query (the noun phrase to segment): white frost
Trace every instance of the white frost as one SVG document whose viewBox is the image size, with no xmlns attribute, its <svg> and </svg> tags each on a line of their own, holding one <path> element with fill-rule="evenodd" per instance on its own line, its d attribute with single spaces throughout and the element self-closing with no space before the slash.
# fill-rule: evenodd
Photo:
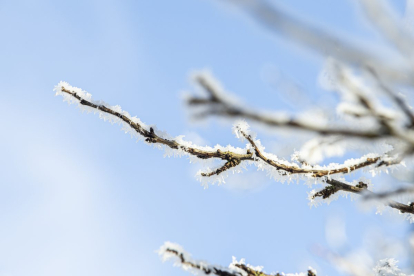
<svg viewBox="0 0 414 276">
<path fill-rule="evenodd" d="M 388 258 L 390 259 L 384 259 L 379 261 L 375 267 L 373 268 L 374 274 L 376 276 L 409 276 L 406 274 L 401 272 L 397 265 L 398 261 L 392 258 Z"/>
</svg>

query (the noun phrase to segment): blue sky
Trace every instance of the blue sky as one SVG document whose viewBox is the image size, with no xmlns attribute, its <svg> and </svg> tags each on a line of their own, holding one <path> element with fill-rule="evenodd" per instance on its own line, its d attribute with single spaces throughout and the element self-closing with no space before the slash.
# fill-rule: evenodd
<svg viewBox="0 0 414 276">
<path fill-rule="evenodd" d="M 377 229 L 386 236 L 405 236 L 405 225 L 382 216 L 361 212 L 354 203 L 344 199 L 310 210 L 306 196 L 307 186 L 275 183 L 259 173 L 249 172 L 229 180 L 227 184 L 203 189 L 194 176 L 197 169 L 185 159 L 162 158 L 164 153 L 141 142 L 137 143 L 115 125 L 111 125 L 90 114 L 83 114 L 54 95 L 52 87 L 62 80 L 88 91 L 97 99 L 119 105 L 148 124 L 154 124 L 173 135 L 184 134 L 194 139 L 213 145 L 217 143 L 243 146 L 231 133 L 231 125 L 213 120 L 200 124 L 189 123 L 180 97 L 181 91 L 190 90 L 188 75 L 194 69 L 210 68 L 226 88 L 243 98 L 251 105 L 271 109 L 293 110 L 262 77 L 267 67 L 276 67 L 304 87 L 312 97 L 324 100 L 335 99 L 332 95 L 324 95 L 317 86 L 317 79 L 323 60 L 268 32 L 233 7 L 212 0 L 142 1 L 13 1 L 0 2 L 0 89 L 1 93 L 0 110 L 2 133 L 0 137 L 0 162 L 2 169 L 0 184 L 0 275 L 188 275 L 168 263 L 162 263 L 155 252 L 165 241 L 177 242 L 198 258 L 227 266 L 233 256 L 244 258 L 253 265 L 263 265 L 267 271 L 299 272 L 311 265 L 320 270 L 324 276 L 335 272 L 326 261 L 311 252 L 316 243 L 328 248 L 325 236 L 325 224 L 330 217 L 339 217 L 345 220 L 349 244 L 341 251 L 362 246 L 366 229 Z M 354 4 L 350 1 L 295 0 L 284 4 L 298 14 L 328 26 L 335 32 L 351 34 L 368 40 L 379 41 L 378 37 L 358 19 Z M 274 137 L 263 134 L 270 144 Z M 239 188 L 247 180 L 250 188 Z M 396 7 L 402 11 L 403 1 Z"/>
</svg>

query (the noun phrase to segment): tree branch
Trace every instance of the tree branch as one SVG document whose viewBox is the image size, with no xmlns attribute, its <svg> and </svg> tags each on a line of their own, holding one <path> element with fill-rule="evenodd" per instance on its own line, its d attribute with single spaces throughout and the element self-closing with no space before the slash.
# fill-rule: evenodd
<svg viewBox="0 0 414 276">
<path fill-rule="evenodd" d="M 168 253 L 172 254 L 179 258 L 179 260 L 181 263 L 181 265 L 190 267 L 194 269 L 199 270 L 203 272 L 208 275 L 209 274 L 211 274 L 219 276 L 243 276 L 242 273 L 234 271 L 235 272 L 223 270 L 222 269 L 211 266 L 203 266 L 199 264 L 189 261 L 184 258 L 184 254 L 174 249 L 167 248 L 165 251 Z M 257 274 L 247 274 L 250 276 L 250 275 L 254 276 Z"/>
<path fill-rule="evenodd" d="M 138 122 L 133 120 L 128 116 L 109 108 L 102 104 L 95 103 L 91 100 L 87 100 L 76 92 L 61 85 L 60 92 L 65 93 L 78 100 L 80 105 L 84 105 L 116 117 L 127 124 L 137 133 L 143 137 L 147 143 L 156 143 L 164 145 L 175 150 L 181 150 L 192 156 L 203 159 L 207 159 L 214 158 L 226 161 L 224 165 L 210 173 L 201 173 L 202 176 L 207 177 L 219 174 L 231 168 L 238 166 L 244 161 L 258 162 L 259 159 L 281 172 L 282 175 L 301 174 L 312 177 L 319 178 L 341 173 L 345 174 L 356 170 L 362 168 L 377 164 L 377 166 L 381 166 L 392 165 L 401 161 L 401 159 L 391 160 L 384 160 L 380 157 L 367 158 L 350 166 L 340 165 L 333 169 L 317 169 L 309 165 L 305 165 L 301 167 L 297 164 L 288 165 L 277 160 L 266 157 L 265 153 L 261 151 L 251 135 L 240 129 L 238 130 L 250 144 L 254 150 L 254 154 L 247 148 L 245 154 L 241 154 L 236 152 L 216 150 L 206 150 L 181 144 L 175 140 L 167 139 L 157 135 L 152 127 L 148 130 Z M 328 179 L 324 181 L 334 187 L 329 190 L 325 188 L 314 196 L 326 198 L 340 190 L 360 194 L 365 189 L 343 183 L 336 180 Z M 414 207 L 406 205 L 390 200 L 388 206 L 399 210 L 402 212 L 414 214 Z"/>
<path fill-rule="evenodd" d="M 190 147 L 181 144 L 174 140 L 167 139 L 163 138 L 156 134 L 152 127 L 148 132 L 144 127 L 127 116 L 126 116 L 103 105 L 100 105 L 84 99 L 75 92 L 62 86 L 61 91 L 70 95 L 78 100 L 79 100 L 79 104 L 87 106 L 111 115 L 117 117 L 127 124 L 140 135 L 145 138 L 145 141 L 149 143 L 156 143 L 164 145 L 172 149 L 178 150 L 178 149 L 182 150 L 187 153 L 201 159 L 208 159 L 215 158 L 225 160 L 229 162 L 235 163 L 247 160 L 253 160 L 251 153 L 242 154 L 234 152 L 227 151 L 225 152 L 220 150 L 214 151 L 207 151 L 199 149 L 194 147 Z"/>
<path fill-rule="evenodd" d="M 206 275 L 229 276 L 281 276 L 286 274 L 281 273 L 277 273 L 272 275 L 261 271 L 261 270 L 245 264 L 244 262 L 238 262 L 233 259 L 233 263 L 227 268 L 209 264 L 205 262 L 201 261 L 194 260 L 190 257 L 188 253 L 183 250 L 179 245 L 167 242 L 159 249 L 158 253 L 162 256 L 163 260 L 172 259 L 176 260 L 176 264 L 186 270 L 200 271 Z M 302 273 L 295 275 L 306 276 L 316 276 L 316 271 L 309 269 L 306 274 Z"/>
<path fill-rule="evenodd" d="M 61 91 L 77 99 L 81 105 L 85 105 L 116 117 L 120 119 L 126 123 L 140 135 L 144 137 L 146 142 L 151 143 L 156 143 L 164 145 L 172 149 L 178 150 L 179 149 L 189 154 L 197 157 L 201 159 L 209 159 L 214 158 L 228 161 L 223 166 L 211 173 L 203 173 L 202 176 L 210 176 L 219 174 L 226 170 L 237 166 L 243 161 L 257 161 L 251 152 L 247 150 L 245 154 L 236 153 L 236 152 L 216 150 L 217 151 L 207 151 L 194 147 L 190 147 L 181 144 L 175 140 L 163 138 L 156 134 L 152 127 L 148 132 L 144 127 L 127 116 L 126 116 L 103 105 L 94 103 L 83 98 L 75 92 L 62 86 Z M 343 165 L 336 169 L 330 170 L 309 169 L 292 166 L 288 166 L 266 157 L 259 149 L 251 137 L 245 133 L 241 132 L 244 136 L 254 148 L 257 156 L 268 164 L 274 167 L 278 170 L 284 171 L 288 174 L 307 174 L 313 177 L 321 177 L 341 173 L 348 173 L 361 168 L 375 164 L 381 159 L 380 157 L 368 158 L 367 159 L 349 167 Z"/>
<path fill-rule="evenodd" d="M 377 163 L 381 159 L 380 157 L 368 158 L 365 160 L 348 167 L 342 165 L 343 167 L 338 168 L 330 170 L 316 169 L 311 168 L 309 169 L 296 167 L 294 166 L 289 166 L 268 158 L 265 155 L 259 148 L 254 141 L 251 136 L 242 131 L 240 131 L 253 147 L 255 151 L 256 156 L 271 166 L 276 168 L 278 170 L 282 170 L 287 172 L 290 174 L 308 174 L 314 177 L 321 177 L 341 173 L 349 173 L 358 169 L 372 165 Z"/>
<path fill-rule="evenodd" d="M 236 105 L 223 98 L 224 91 L 220 91 L 205 77 L 199 74 L 195 79 L 200 86 L 207 92 L 208 96 L 207 98 L 202 98 L 193 96 L 186 101 L 191 106 L 207 106 L 209 109 L 197 114 L 196 117 L 204 117 L 210 115 L 217 115 L 230 117 L 234 117 L 253 120 L 253 121 L 264 124 L 270 127 L 286 127 L 318 133 L 322 135 L 339 135 L 351 137 L 355 137 L 369 139 L 376 139 L 391 136 L 391 132 L 386 132 L 386 129 L 381 128 L 365 131 L 348 129 L 346 128 L 333 128 L 314 124 L 310 125 L 294 118 L 278 118 L 274 116 L 271 117 L 256 110 L 246 109 Z"/>
<path fill-rule="evenodd" d="M 201 173 L 202 176 L 209 177 L 214 175 L 218 175 L 223 172 L 231 168 L 238 166 L 241 162 L 241 160 L 233 157 L 230 155 L 229 155 L 227 160 L 228 160 L 223 166 L 217 169 L 212 172 L 208 173 Z M 250 153 L 250 151 L 247 152 Z"/>
</svg>

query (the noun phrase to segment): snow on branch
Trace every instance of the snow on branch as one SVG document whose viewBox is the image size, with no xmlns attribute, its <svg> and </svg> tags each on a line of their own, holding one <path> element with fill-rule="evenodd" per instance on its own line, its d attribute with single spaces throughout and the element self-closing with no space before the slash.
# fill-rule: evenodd
<svg viewBox="0 0 414 276">
<path fill-rule="evenodd" d="M 70 103 L 77 103 L 81 109 L 98 113 L 100 117 L 113 123 L 119 123 L 123 125 L 125 131 L 131 133 L 134 137 L 143 138 L 146 143 L 160 145 L 177 152 L 177 156 L 185 155 L 199 159 L 219 159 L 225 161 L 224 165 L 212 171 L 206 172 L 201 172 L 200 175 L 203 179 L 208 179 L 213 176 L 217 176 L 225 171 L 236 168 L 245 162 L 256 165 L 259 170 L 266 170 L 275 180 L 282 181 L 288 181 L 315 178 L 337 187 L 339 184 L 334 185 L 335 181 L 330 178 L 334 174 L 346 174 L 362 168 L 370 169 L 374 170 L 381 166 L 388 166 L 397 164 L 402 160 L 392 157 L 369 154 L 358 159 L 351 159 L 346 161 L 342 164 L 331 164 L 324 166 L 317 165 L 313 166 L 302 163 L 291 162 L 278 158 L 276 155 L 264 152 L 264 148 L 251 132 L 247 123 L 243 120 L 238 122 L 234 125 L 233 130 L 237 137 L 243 140 L 245 139 L 249 142 L 244 149 L 227 146 L 228 147 L 217 146 L 213 148 L 209 147 L 203 147 L 194 145 L 190 142 L 184 141 L 181 135 L 173 139 L 167 134 L 156 131 L 154 127 L 149 127 L 136 117 L 131 117 L 128 112 L 122 110 L 120 106 L 110 106 L 102 102 L 92 100 L 92 95 L 78 88 L 70 86 L 68 83 L 60 82 L 55 88 L 56 94 L 64 97 L 64 100 Z M 388 204 L 388 205 L 403 212 L 412 213 L 414 212 L 412 207 L 398 203 Z M 340 190 L 353 193 L 361 191 L 350 185 L 343 184 L 340 188 Z M 315 197 L 321 196 L 325 198 L 327 197 L 322 190 Z"/>
<path fill-rule="evenodd" d="M 317 276 L 317 271 L 310 267 L 307 272 L 297 273 L 287 273 L 279 272 L 270 274 L 265 272 L 261 266 L 253 266 L 246 264 L 244 258 L 239 261 L 234 257 L 231 264 L 227 267 L 209 264 L 208 262 L 193 259 L 190 254 L 183 249 L 180 245 L 166 241 L 157 251 L 163 262 L 164 261 L 173 261 L 175 266 L 176 266 L 195 275 L 240 276 Z M 389 276 L 410 276 L 407 274 L 403 273 L 397 264 L 399 262 L 394 259 L 383 259 L 377 262 L 376 266 L 372 270 L 372 274 L 364 268 L 366 267 L 360 267 L 343 258 L 336 257 L 336 263 L 341 262 L 342 268 L 354 275 Z"/>
<path fill-rule="evenodd" d="M 210 176 L 219 174 L 229 169 L 237 166 L 243 161 L 257 162 L 261 160 L 273 167 L 282 175 L 301 174 L 308 177 L 319 177 L 341 173 L 348 173 L 361 168 L 377 164 L 380 161 L 388 162 L 388 165 L 393 165 L 392 158 L 386 156 L 382 157 L 371 154 L 357 159 L 353 159 L 346 161 L 343 165 L 333 164 L 325 166 L 316 166 L 302 165 L 282 160 L 271 154 L 262 152 L 261 147 L 258 140 L 255 141 L 252 136 L 247 134 L 248 125 L 245 121 L 241 121 L 234 125 L 234 133 L 240 138 L 244 138 L 248 140 L 250 144 L 245 149 L 230 147 L 217 146 L 214 148 L 196 146 L 182 140 L 180 136 L 174 139 L 165 134 L 158 134 L 153 127 L 149 127 L 143 123 L 136 117 L 132 118 L 127 112 L 123 111 L 119 106 L 111 107 L 101 102 L 93 101 L 90 94 L 78 88 L 71 87 L 69 84 L 62 82 L 55 89 L 57 95 L 62 95 L 66 101 L 78 103 L 80 107 L 85 107 L 90 111 L 98 112 L 101 118 L 106 119 L 123 124 L 126 131 L 132 131 L 139 137 L 143 137 L 147 143 L 159 144 L 188 155 L 203 159 L 209 159 L 214 158 L 227 161 L 224 165 L 212 172 L 206 173 L 202 173 L 202 176 Z M 252 149 L 256 154 L 251 153 Z"/>
<path fill-rule="evenodd" d="M 195 260 L 179 245 L 171 242 L 167 242 L 157 251 L 163 261 L 170 260 L 174 260 L 174 265 L 179 267 L 196 275 L 206 275 L 229 276 L 283 276 L 281 275 L 290 276 L 317 276 L 316 271 L 311 268 L 306 273 L 286 274 L 282 273 L 268 274 L 261 270 L 264 268 L 259 266 L 255 267 L 245 263 L 244 259 L 237 261 L 234 256 L 232 262 L 228 268 L 210 264 L 204 261 Z"/>
<path fill-rule="evenodd" d="M 154 127 L 150 127 L 143 123 L 138 118 L 130 116 L 128 112 L 123 111 L 119 106 L 112 107 L 102 102 L 92 100 L 92 95 L 78 88 L 70 86 L 67 82 L 61 82 L 55 87 L 56 95 L 64 96 L 64 100 L 70 103 L 78 103 L 78 106 L 83 110 L 94 112 L 98 112 L 100 117 L 113 123 L 119 123 L 123 125 L 125 131 L 131 133 L 134 137 L 143 138 L 148 144 L 158 144 L 173 150 L 178 151 L 177 156 L 187 155 L 201 159 L 210 159 L 215 158 L 225 160 L 228 162 L 233 162 L 232 160 L 244 161 L 245 160 L 253 160 L 252 155 L 245 150 L 240 148 L 217 146 L 214 148 L 197 146 L 182 139 L 183 136 L 172 138 L 167 134 L 156 131 Z"/>
<path fill-rule="evenodd" d="M 282 174 L 288 175 L 295 174 L 304 174 L 308 175 L 312 177 L 319 177 L 328 176 L 340 173 L 349 173 L 356 170 L 361 168 L 370 166 L 374 164 L 377 164 L 381 157 L 371 154 L 362 157 L 358 159 L 353 159 L 345 161 L 345 163 L 341 165 L 335 164 L 330 164 L 324 167 L 320 166 L 313 166 L 302 164 L 302 167 L 295 163 L 291 163 L 283 160 L 279 160 L 274 157 L 269 159 L 269 154 L 262 151 L 258 141 L 255 141 L 251 135 L 247 135 L 244 131 L 240 130 L 240 132 L 246 139 L 251 145 L 255 152 L 255 156 L 263 161 L 277 170 L 282 171 Z"/>
</svg>

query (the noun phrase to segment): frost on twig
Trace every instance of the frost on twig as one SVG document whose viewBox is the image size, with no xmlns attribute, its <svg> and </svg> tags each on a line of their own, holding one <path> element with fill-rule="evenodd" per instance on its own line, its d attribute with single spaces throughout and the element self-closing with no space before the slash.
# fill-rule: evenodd
<svg viewBox="0 0 414 276">
<path fill-rule="evenodd" d="M 310 177 L 319 177 L 341 173 L 348 173 L 357 169 L 374 165 L 384 158 L 374 155 L 367 155 L 360 158 L 350 160 L 341 165 L 335 164 L 324 166 L 308 166 L 290 162 L 280 159 L 273 155 L 264 152 L 259 140 L 256 140 L 247 132 L 249 127 L 245 121 L 241 121 L 234 126 L 234 132 L 238 138 L 245 139 L 249 142 L 245 149 L 238 148 L 217 146 L 214 148 L 197 146 L 187 142 L 183 141 L 182 137 L 172 138 L 167 134 L 155 132 L 154 127 L 148 127 L 137 118 L 133 118 L 126 112 L 122 110 L 119 106 L 111 107 L 101 102 L 93 101 L 90 94 L 73 87 L 66 83 L 61 82 L 55 89 L 57 94 L 63 96 L 66 101 L 78 103 L 80 107 L 89 111 L 98 112 L 101 118 L 120 123 L 124 125 L 124 129 L 128 132 L 132 132 L 136 137 L 143 138 L 147 143 L 154 144 L 158 144 L 180 152 L 182 154 L 202 159 L 210 159 L 214 158 L 227 161 L 223 166 L 209 173 L 202 173 L 202 176 L 210 176 L 221 173 L 231 168 L 238 166 L 242 161 L 257 162 L 262 161 L 275 168 L 278 174 L 289 176 L 295 174 L 299 174 Z M 391 158 L 383 157 L 387 160 Z"/>
<path fill-rule="evenodd" d="M 166 241 L 157 252 L 163 261 L 172 260 L 176 266 L 195 275 L 206 275 L 229 276 L 283 276 L 316 276 L 317 272 L 310 267 L 306 273 L 273 273 L 269 274 L 265 272 L 261 266 L 253 266 L 246 264 L 244 258 L 239 261 L 234 257 L 231 264 L 227 267 L 209 264 L 208 262 L 193 259 L 190 254 L 185 251 L 180 245 Z M 343 258 L 335 257 L 335 261 L 340 269 L 341 268 L 353 275 L 391 276 L 410 276 L 400 271 L 397 265 L 398 261 L 394 259 L 385 259 L 378 261 L 376 266 L 371 270 L 373 273 L 366 271 L 365 267 L 360 267 Z"/>
<path fill-rule="evenodd" d="M 224 165 L 216 169 L 205 172 L 200 172 L 200 176 L 204 179 L 208 179 L 214 176 L 218 176 L 230 170 L 236 171 L 237 167 L 243 167 L 243 163 L 252 164 L 256 165 L 259 170 L 266 170 L 275 180 L 282 181 L 290 181 L 309 178 L 320 179 L 329 183 L 335 181 L 329 178 L 333 175 L 349 173 L 362 168 L 368 168 L 382 166 L 389 166 L 398 163 L 392 157 L 369 154 L 358 159 L 351 159 L 346 161 L 342 164 L 329 164 L 325 166 L 316 165 L 312 166 L 307 164 L 287 161 L 279 158 L 275 155 L 265 152 L 260 140 L 256 139 L 254 134 L 250 131 L 249 126 L 245 121 L 240 121 L 234 125 L 233 131 L 239 139 L 249 141 L 244 149 L 230 146 L 225 147 L 217 146 L 213 148 L 194 145 L 190 142 L 184 141 L 181 136 L 174 138 L 165 133 L 160 132 L 153 127 L 148 126 L 135 117 L 131 117 L 128 112 L 122 110 L 120 106 L 110 106 L 102 102 L 93 101 L 91 94 L 70 85 L 64 82 L 60 82 L 55 88 L 56 94 L 64 97 L 64 100 L 70 103 L 78 103 L 78 106 L 84 110 L 90 111 L 98 113 L 100 117 L 113 123 L 118 123 L 122 124 L 125 131 L 131 133 L 134 137 L 143 138 L 147 143 L 157 145 L 177 152 L 177 156 L 187 155 L 191 158 L 202 159 L 219 159 L 225 161 Z M 414 212 L 412 208 L 403 204 L 390 204 L 388 205 L 403 212 Z M 345 184 L 341 186 L 341 191 L 352 192 L 356 191 Z M 219 181 L 225 181 L 219 178 Z"/>
<path fill-rule="evenodd" d="M 113 123 L 120 123 L 125 131 L 140 139 L 143 138 L 147 143 L 162 146 L 177 151 L 179 156 L 184 155 L 200 159 L 210 159 L 215 158 L 231 162 L 235 159 L 239 161 L 252 160 L 252 155 L 245 150 L 240 148 L 217 146 L 215 148 L 198 146 L 194 145 L 190 142 L 183 141 L 182 136 L 174 138 L 165 133 L 159 132 L 153 127 L 149 127 L 143 123 L 138 118 L 130 116 L 128 112 L 124 111 L 118 106 L 112 107 L 102 102 L 92 100 L 92 95 L 78 88 L 70 86 L 69 83 L 61 82 L 55 87 L 56 95 L 64 96 L 64 100 L 70 103 L 77 103 L 81 109 L 91 112 L 98 113 L 100 117 Z"/>
<path fill-rule="evenodd" d="M 404 273 L 399 269 L 397 265 L 398 261 L 394 260 L 396 259 L 388 258 L 390 259 L 384 259 L 379 261 L 375 267 L 373 268 L 374 274 L 374 276 L 411 276 Z"/>
<path fill-rule="evenodd" d="M 171 242 L 167 242 L 157 251 L 163 261 L 170 260 L 174 260 L 174 265 L 179 267 L 186 271 L 188 271 L 195 275 L 206 275 L 229 276 L 283 276 L 281 275 L 290 276 L 315 276 L 317 275 L 315 270 L 311 268 L 305 273 L 286 274 L 282 273 L 267 274 L 267 273 L 263 271 L 263 267 L 257 266 L 255 267 L 245 263 L 244 258 L 239 261 L 234 257 L 232 262 L 227 268 L 222 266 L 212 265 L 204 261 L 195 260 L 179 245 Z"/>
</svg>

